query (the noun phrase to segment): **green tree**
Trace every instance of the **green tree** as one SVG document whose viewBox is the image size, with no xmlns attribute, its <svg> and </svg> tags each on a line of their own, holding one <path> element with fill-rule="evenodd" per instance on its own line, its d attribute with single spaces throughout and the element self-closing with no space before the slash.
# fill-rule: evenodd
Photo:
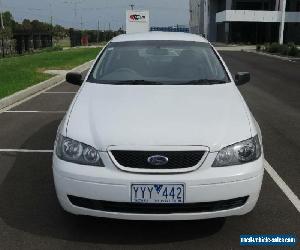
<svg viewBox="0 0 300 250">
<path fill-rule="evenodd" d="M 27 31 L 32 31 L 32 27 L 31 22 L 29 19 L 24 19 L 22 23 L 22 30 Z"/>
<path fill-rule="evenodd" d="M 68 30 L 63 27 L 59 25 L 55 25 L 52 30 L 53 36 L 56 41 L 57 42 L 62 39 L 68 36 Z"/>
<path fill-rule="evenodd" d="M 2 25 L 0 21 L 0 33 L 1 37 L 6 38 L 11 38 L 12 36 L 12 30 L 15 23 L 15 22 L 12 15 L 9 11 L 7 11 L 3 13 L 2 12 L 3 20 L 4 29 L 1 29 Z"/>
</svg>

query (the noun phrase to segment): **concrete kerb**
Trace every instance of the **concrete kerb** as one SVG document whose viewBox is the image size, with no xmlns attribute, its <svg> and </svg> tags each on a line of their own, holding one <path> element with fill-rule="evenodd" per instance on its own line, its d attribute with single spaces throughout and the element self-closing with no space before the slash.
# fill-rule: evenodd
<svg viewBox="0 0 300 250">
<path fill-rule="evenodd" d="M 13 105 L 37 93 L 60 84 L 65 81 L 65 76 L 59 75 L 39 83 L 17 92 L 0 100 L 0 110 L 4 109 L 9 106 Z M 90 68 L 94 60 L 90 60 L 92 61 L 87 62 L 72 69 L 69 71 L 76 71 L 81 73 Z"/>
<path fill-rule="evenodd" d="M 245 50 L 243 51 L 257 54 L 273 58 L 279 59 L 285 61 L 291 61 L 291 62 L 300 60 L 300 58 L 298 57 L 289 57 L 283 56 L 272 54 L 267 53 L 259 51 L 253 50 Z"/>
<path fill-rule="evenodd" d="M 246 45 L 244 46 L 234 45 L 236 46 L 231 45 L 229 46 L 215 46 L 215 48 L 219 51 L 240 51 L 251 50 L 257 48 L 254 46 L 250 46 Z"/>
<path fill-rule="evenodd" d="M 215 48 L 219 51 L 239 51 L 255 53 L 261 55 L 273 58 L 279 59 L 285 61 L 289 61 L 291 62 L 300 60 L 300 58 L 298 57 L 291 57 L 278 55 L 274 54 L 266 53 L 261 51 L 257 51 L 256 48 L 256 46 L 252 45 L 231 45 L 219 44 L 215 44 Z"/>
</svg>

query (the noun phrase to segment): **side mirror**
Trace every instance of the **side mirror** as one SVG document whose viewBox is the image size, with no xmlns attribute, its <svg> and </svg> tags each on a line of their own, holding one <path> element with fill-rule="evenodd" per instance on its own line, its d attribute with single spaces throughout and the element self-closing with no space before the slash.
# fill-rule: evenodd
<svg viewBox="0 0 300 250">
<path fill-rule="evenodd" d="M 250 81 L 250 73 L 248 72 L 238 72 L 235 76 L 235 82 L 237 86 L 242 85 Z"/>
<path fill-rule="evenodd" d="M 76 72 L 70 72 L 66 74 L 66 81 L 70 83 L 75 85 L 79 85 L 80 86 L 83 82 L 83 78 L 81 74 Z"/>
</svg>

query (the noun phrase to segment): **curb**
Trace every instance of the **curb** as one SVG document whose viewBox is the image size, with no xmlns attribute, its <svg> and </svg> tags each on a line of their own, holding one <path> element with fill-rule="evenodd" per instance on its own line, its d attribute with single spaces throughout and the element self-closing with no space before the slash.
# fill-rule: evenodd
<svg viewBox="0 0 300 250">
<path fill-rule="evenodd" d="M 245 52 L 254 53 L 256 54 L 265 56 L 278 59 L 285 61 L 289 61 L 291 62 L 300 60 L 300 58 L 298 57 L 287 57 L 276 55 L 266 53 L 262 52 L 259 52 L 255 50 L 244 50 Z"/>
<path fill-rule="evenodd" d="M 21 90 L 15 93 L 0 100 L 0 110 L 19 102 L 35 94 L 44 90 L 45 89 L 53 87 L 56 85 L 63 83 L 65 80 L 65 76 L 63 76 L 59 75 L 51 78 L 45 81 L 38 83 L 23 90 Z M 76 71 L 81 73 L 90 68 L 91 67 L 94 60 L 85 63 L 74 68 L 68 71 Z"/>
<path fill-rule="evenodd" d="M 220 47 L 216 46 L 215 45 L 215 49 L 219 51 L 242 51 L 251 50 L 255 47 L 247 46 L 218 46 Z"/>
</svg>

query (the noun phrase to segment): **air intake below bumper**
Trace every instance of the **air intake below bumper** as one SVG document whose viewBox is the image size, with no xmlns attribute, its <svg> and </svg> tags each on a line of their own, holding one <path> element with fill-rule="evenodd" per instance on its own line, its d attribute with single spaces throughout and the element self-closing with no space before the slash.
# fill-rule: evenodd
<svg viewBox="0 0 300 250">
<path fill-rule="evenodd" d="M 89 209 L 102 211 L 109 212 L 132 213 L 139 214 L 164 214 L 187 213 L 191 213 L 212 212 L 231 209 L 243 206 L 246 202 L 249 196 L 242 197 L 226 200 L 215 201 L 209 202 L 191 203 L 179 204 L 159 204 L 139 203 L 135 203 L 115 202 L 107 201 L 95 200 L 68 195 L 70 202 L 75 206 Z"/>
</svg>

